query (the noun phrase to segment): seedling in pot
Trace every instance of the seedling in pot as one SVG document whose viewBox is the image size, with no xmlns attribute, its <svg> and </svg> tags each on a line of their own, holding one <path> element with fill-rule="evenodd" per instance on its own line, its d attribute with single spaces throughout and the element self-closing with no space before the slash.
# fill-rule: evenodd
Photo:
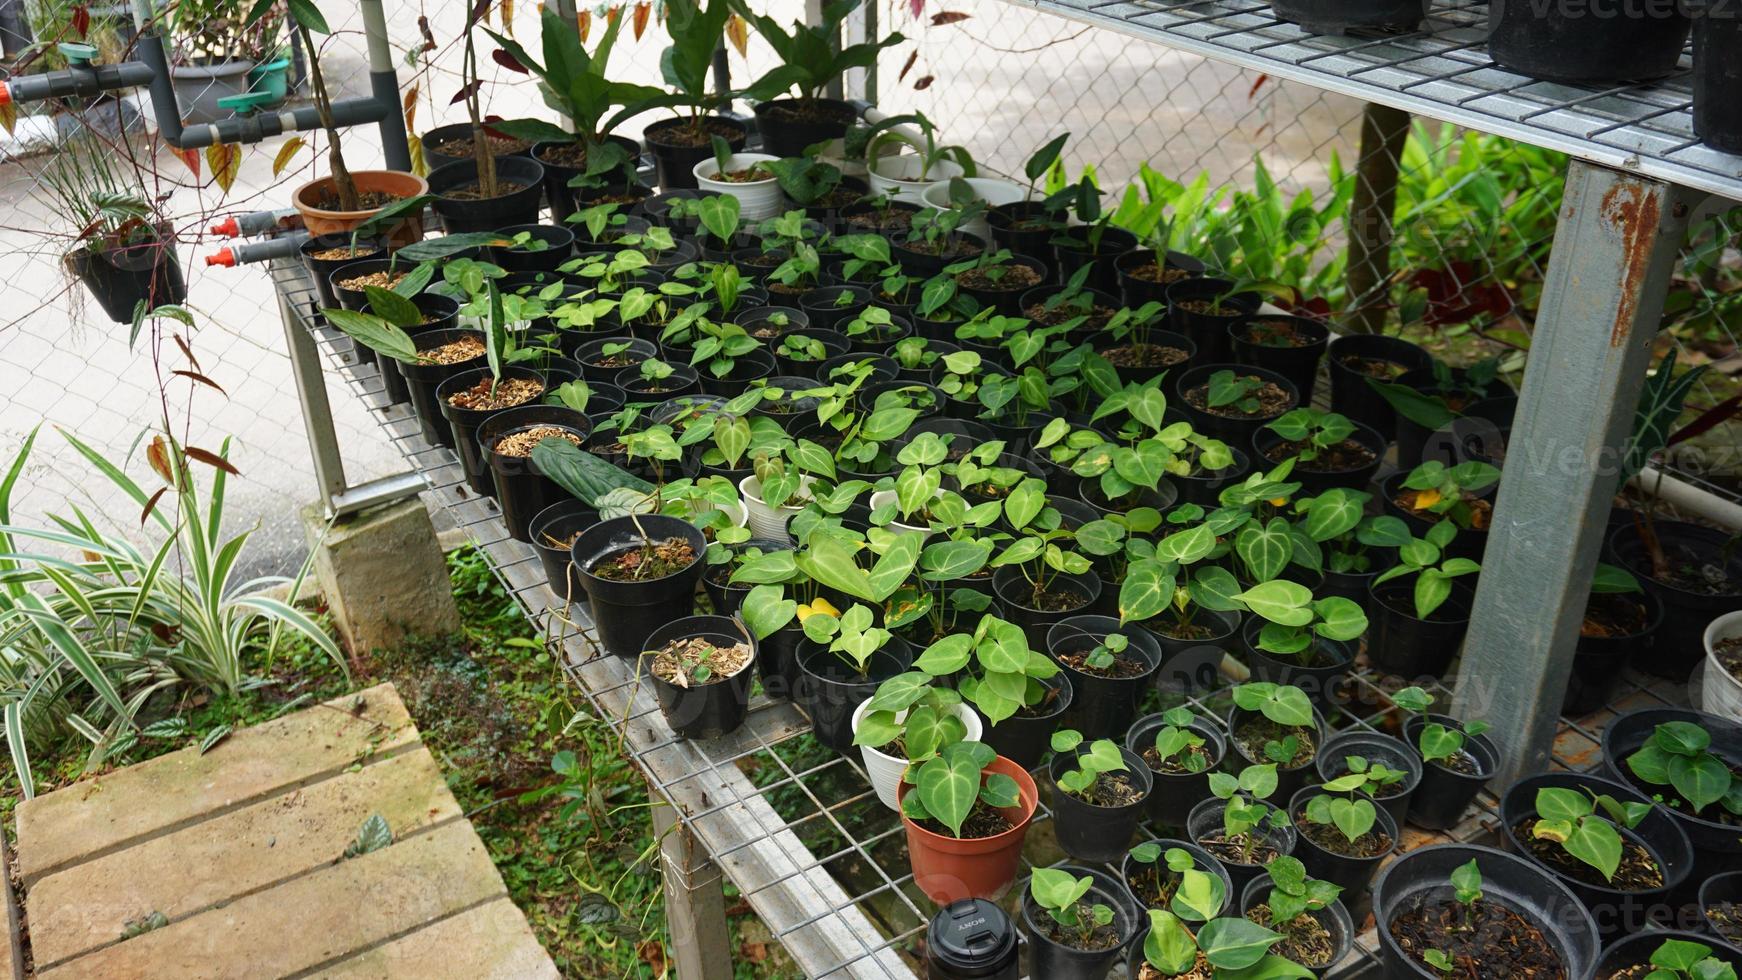
<svg viewBox="0 0 1742 980">
<path fill-rule="evenodd" d="M 1016 472 L 1012 475 L 1019 481 L 1004 494 L 1003 509 L 1006 522 L 1016 531 L 1016 538 L 991 561 L 992 567 L 1017 566 L 1030 588 L 1019 598 L 1033 609 L 1060 612 L 1086 605 L 1089 598 L 1075 591 L 1055 587 L 1061 574 L 1080 575 L 1090 571 L 1090 560 L 1073 550 L 1065 550 L 1073 543 L 1074 533 L 1063 527 L 1060 513 L 1047 505 L 1044 481 Z M 965 491 L 975 487 L 985 496 L 996 496 L 1003 479 L 997 468 L 982 468 L 974 460 L 975 455 L 992 455 L 989 446 L 1003 447 L 997 442 L 979 448 L 954 467 L 958 481 Z"/>
<path fill-rule="evenodd" d="M 1326 849 L 1355 856 L 1368 857 L 1383 853 L 1390 848 L 1392 841 L 1383 832 L 1373 833 L 1377 818 L 1377 811 L 1372 801 L 1362 796 L 1353 795 L 1346 797 L 1329 793 L 1310 798 L 1303 809 L 1301 832 L 1311 837 L 1315 843 L 1330 841 Z M 1329 837 L 1314 830 L 1314 826 L 1332 829 L 1343 838 L 1340 844 Z M 1371 832 L 1374 838 L 1365 848 L 1361 843 Z"/>
<path fill-rule="evenodd" d="M 924 762 L 966 738 L 967 730 L 956 710 L 963 698 L 946 680 L 955 670 L 943 670 L 956 658 L 946 655 L 953 651 L 939 649 L 945 641 L 939 641 L 915 661 L 913 669 L 884 681 L 873 695 L 858 726 L 853 743 L 907 758 L 912 763 Z"/>
<path fill-rule="evenodd" d="M 1310 877 L 1300 859 L 1284 855 L 1265 866 L 1273 885 L 1264 902 L 1247 911 L 1247 917 L 1263 926 L 1280 931 L 1285 937 L 1277 947 L 1278 954 L 1289 961 L 1320 968 L 1329 966 L 1335 951 L 1332 938 L 1325 926 L 1311 913 L 1325 909 L 1336 902 L 1343 889 L 1336 884 Z"/>
<path fill-rule="evenodd" d="M 965 672 L 957 687 L 962 697 L 972 703 L 994 726 L 1023 710 L 1040 706 L 1050 690 L 1039 682 L 1056 676 L 1059 666 L 1044 655 L 1029 649 L 1020 627 L 991 615 L 983 615 L 972 633 L 956 632 L 934 642 L 916 662 L 916 666 L 939 677 Z M 950 545 L 928 545 L 928 551 Z M 922 556 L 922 567 L 929 563 Z"/>
<path fill-rule="evenodd" d="M 1401 547 L 1412 539 L 1407 524 L 1395 516 L 1367 516 L 1363 510 L 1371 494 L 1344 488 L 1335 488 L 1315 497 L 1295 501 L 1294 508 L 1299 517 L 1295 527 L 1308 538 L 1321 546 L 1326 570 L 1339 573 L 1358 574 L 1371 571 L 1375 561 L 1369 549 Z"/>
<path fill-rule="evenodd" d="M 842 177 L 840 169 L 830 164 L 814 159 L 800 157 L 771 161 L 765 165 L 774 175 L 777 183 L 788 198 L 802 207 L 822 206 L 833 199 Z"/>
<path fill-rule="evenodd" d="M 1267 383 L 1262 378 L 1251 375 L 1239 375 L 1233 370 L 1220 370 L 1210 376 L 1204 396 L 1207 408 L 1220 414 L 1238 413 L 1250 416 L 1262 412 L 1262 406 L 1259 395 Z"/>
<path fill-rule="evenodd" d="M 1446 364 L 1435 361 L 1432 367 L 1434 379 L 1430 392 L 1369 376 L 1364 379 L 1369 386 L 1381 395 L 1397 414 L 1430 431 L 1441 429 L 1463 416 L 1465 408 L 1488 397 L 1489 386 L 1499 374 L 1500 359 L 1491 357 L 1464 370 L 1461 381 Z"/>
<path fill-rule="evenodd" d="M 748 666 L 752 656 L 750 646 L 742 642 L 729 647 L 721 647 L 699 637 L 673 640 L 662 649 L 646 651 L 643 656 L 651 659 L 650 673 L 680 688 L 695 688 L 733 676 Z"/>
<path fill-rule="evenodd" d="M 1405 953 L 1444 976 L 1472 980 L 1494 976 L 1549 976 L 1564 972 L 1564 965 L 1540 927 L 1508 906 L 1485 899 L 1482 876 L 1476 859 L 1451 871 L 1449 881 L 1453 897 L 1451 901 L 1424 902 L 1400 912 L 1384 925 Z"/>
<path fill-rule="evenodd" d="M 1410 575 L 1416 576 L 1413 592 L 1414 608 L 1417 618 L 1426 620 L 1450 598 L 1453 591 L 1452 579 L 1479 572 L 1480 564 L 1468 558 L 1454 557 L 1441 561 L 1442 551 L 1457 531 L 1450 522 L 1443 522 L 1430 528 L 1425 539 L 1412 539 L 1398 548 L 1398 564 L 1378 574 L 1373 583 L 1375 587 L 1395 579 Z"/>
<path fill-rule="evenodd" d="M 1185 921 L 1206 922 L 1218 915 L 1226 900 L 1224 882 L 1216 875 L 1199 869 L 1190 853 L 1181 848 L 1162 849 L 1158 842 L 1149 841 L 1132 848 L 1128 855 L 1136 867 L 1133 891 L 1140 901 L 1152 907 L 1165 906 Z"/>
<path fill-rule="evenodd" d="M 1606 882 L 1614 882 L 1623 857 L 1624 842 L 1616 824 L 1632 830 L 1652 811 L 1652 803 L 1622 802 L 1606 794 L 1592 794 L 1569 788 L 1545 787 L 1538 791 L 1535 803 L 1536 816 L 1529 829 L 1531 839 L 1556 843 L 1570 856 L 1600 872 Z M 1662 873 L 1647 853 L 1643 868 L 1630 869 L 1630 874 L 1642 875 L 1646 880 L 1640 884 L 1662 884 Z"/>
<path fill-rule="evenodd" d="M 1657 793 L 1655 798 L 1669 806 L 1697 816 L 1715 804 L 1724 812 L 1705 818 L 1724 822 L 1735 822 L 1734 818 L 1742 816 L 1742 780 L 1736 779 L 1728 761 L 1709 750 L 1712 735 L 1695 723 L 1677 721 L 1658 725 L 1642 747 L 1625 759 L 1629 770 L 1644 783 L 1670 791 Z"/>
<path fill-rule="evenodd" d="M 1500 471 L 1490 464 L 1472 461 L 1448 467 L 1436 460 L 1430 460 L 1419 465 L 1406 476 L 1397 504 L 1418 515 L 1430 514 L 1439 515 L 1464 530 L 1485 530 L 1489 524 L 1490 504 L 1475 493 L 1492 485 L 1500 479 Z"/>
<path fill-rule="evenodd" d="M 827 613 L 813 614 L 802 621 L 801 626 L 806 636 L 814 642 L 824 645 L 862 678 L 868 676 L 871 658 L 887 643 L 891 636 L 887 630 L 873 626 L 873 612 L 865 605 L 855 604 L 838 618 Z"/>
<path fill-rule="evenodd" d="M 1164 304 L 1152 301 L 1134 309 L 1127 307 L 1121 308 L 1105 326 L 1103 330 L 1122 345 L 1104 349 L 1103 354 L 1120 366 L 1131 368 L 1167 368 L 1185 361 L 1189 353 L 1183 349 L 1162 347 L 1153 342 L 1153 330 L 1166 322 L 1167 310 Z"/>
<path fill-rule="evenodd" d="M 1425 761 L 1437 764 L 1452 771 L 1473 775 L 1479 774 L 1478 762 L 1464 749 L 1467 739 L 1483 733 L 1491 726 L 1480 720 L 1462 722 L 1460 729 L 1430 721 L 1425 724 L 1418 738 L 1418 748 Z M 1392 695 L 1393 702 L 1402 709 L 1423 714 L 1435 699 L 1420 687 L 1407 687 Z"/>
<path fill-rule="evenodd" d="M 1288 448 L 1304 463 L 1318 462 L 1322 456 L 1330 456 L 1320 468 L 1355 468 L 1372 461 L 1373 453 L 1364 446 L 1350 440 L 1356 429 L 1354 422 L 1342 415 L 1309 407 L 1302 407 L 1290 411 L 1264 426 L 1292 444 Z M 1365 457 L 1339 460 L 1335 455 L 1341 448 L 1347 457 Z"/>
<path fill-rule="evenodd" d="M 871 306 L 865 308 L 842 325 L 842 333 L 849 338 L 865 340 L 886 340 L 897 331 L 891 312 L 881 307 Z M 856 300 L 852 294 L 843 292 L 840 297 L 849 305 Z"/>
<path fill-rule="evenodd" d="M 1258 713 L 1261 718 L 1245 720 L 1232 734 L 1248 753 L 1259 756 L 1287 769 L 1297 769 L 1311 761 L 1316 750 L 1316 734 L 1314 713 L 1307 695 L 1297 687 L 1266 682 L 1253 682 L 1236 686 L 1231 693 L 1236 706 L 1245 711 Z"/>
<path fill-rule="evenodd" d="M 1364 610 L 1351 600 L 1336 595 L 1316 600 L 1305 586 L 1283 579 L 1273 579 L 1259 584 L 1235 596 L 1250 610 L 1267 621 L 1259 633 L 1256 646 L 1279 657 L 1297 657 L 1309 667 L 1317 660 L 1318 644 L 1315 637 L 1340 642 L 1354 641 L 1367 631 L 1368 621 Z"/>
<path fill-rule="evenodd" d="M 1178 915 L 1168 910 L 1150 909 L 1150 930 L 1145 938 L 1143 963 L 1134 980 L 1154 980 L 1158 978 L 1189 977 L 1200 980 L 1212 977 L 1230 980 L 1284 980 L 1313 977 L 1311 970 L 1269 951 L 1285 936 L 1244 918 L 1227 917 L 1210 920 L 1194 935 Z"/>
<path fill-rule="evenodd" d="M 992 836 L 1009 828 L 1009 822 L 996 811 L 1021 805 L 1020 788 L 1012 777 L 1004 773 L 987 773 L 986 768 L 997 758 L 994 749 L 979 742 L 958 742 L 947 746 L 921 764 L 909 768 L 907 781 L 913 786 L 902 799 L 903 815 L 916 823 L 932 822 L 947 830 L 949 835 L 956 838 Z M 982 814 L 977 822 L 971 819 L 977 810 Z"/>
<path fill-rule="evenodd" d="M 1212 795 L 1224 801 L 1222 837 L 1220 841 L 1200 836 L 1199 844 L 1222 859 L 1245 865 L 1264 864 L 1278 856 L 1264 840 L 1263 829 L 1284 827 L 1288 823 L 1286 814 L 1263 801 L 1277 788 L 1277 768 L 1274 763 L 1247 766 L 1238 777 L 1220 772 L 1210 773 L 1209 782 Z"/>
<path fill-rule="evenodd" d="M 1046 911 L 1059 930 L 1060 936 L 1067 944 L 1083 949 L 1097 948 L 1094 944 L 1096 932 L 1112 925 L 1115 917 L 1113 909 L 1102 903 L 1084 901 L 1094 884 L 1094 878 L 1087 876 L 1079 878 L 1064 870 L 1036 867 L 1031 878 L 1030 895 L 1034 902 Z"/>
<path fill-rule="evenodd" d="M 1067 132 L 1052 139 L 1038 149 L 1024 162 L 1024 174 L 1027 179 L 1024 201 L 1029 202 L 1033 200 L 1038 183 L 1052 172 L 1059 161 L 1063 149 L 1071 134 Z"/>
<path fill-rule="evenodd" d="M 1158 771 L 1183 774 L 1205 772 L 1214 760 L 1206 748 L 1207 740 L 1190 726 L 1198 719 L 1187 707 L 1175 707 L 1162 714 L 1163 725 L 1157 730 L 1152 750 L 1145 750 L 1144 757 L 1151 768 Z"/>
<path fill-rule="evenodd" d="M 1060 774 L 1056 782 L 1060 790 L 1095 806 L 1120 806 L 1134 802 L 1135 789 L 1128 778 L 1112 774 L 1128 771 L 1128 765 L 1118 745 L 1109 739 L 1100 739 L 1088 744 L 1087 750 L 1078 751 L 1083 744 L 1082 734 L 1070 728 L 1054 732 L 1050 740 L 1052 750 L 1057 753 L 1075 753 L 1076 767 Z"/>
<path fill-rule="evenodd" d="M 1358 755 L 1351 755 L 1344 758 L 1345 774 L 1323 784 L 1326 791 L 1360 793 L 1376 799 L 1381 799 L 1391 795 L 1409 775 L 1408 771 L 1396 770 Z"/>
<path fill-rule="evenodd" d="M 1712 955 L 1713 948 L 1704 944 L 1684 940 L 1670 939 L 1664 941 L 1649 957 L 1648 964 L 1652 969 L 1643 975 L 1644 980 L 1736 980 L 1735 968 L 1728 962 Z"/>
</svg>

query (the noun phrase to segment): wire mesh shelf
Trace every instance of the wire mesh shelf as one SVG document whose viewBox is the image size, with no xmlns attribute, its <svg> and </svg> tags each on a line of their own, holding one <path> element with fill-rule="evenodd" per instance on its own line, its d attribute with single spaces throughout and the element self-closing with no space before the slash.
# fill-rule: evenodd
<svg viewBox="0 0 1742 980">
<path fill-rule="evenodd" d="M 791 702 L 755 693 L 744 726 L 720 740 L 692 741 L 675 737 L 630 661 L 596 651 L 589 638 L 590 622 L 552 591 L 532 546 L 510 538 L 494 500 L 472 494 L 453 452 L 426 442 L 407 404 L 389 405 L 377 368 L 359 361 L 352 341 L 320 320 L 312 285 L 299 263 L 277 261 L 271 270 L 276 285 L 329 360 L 428 484 L 428 493 L 486 556 L 498 580 L 562 658 L 568 674 L 600 716 L 614 721 L 654 793 L 667 802 L 806 974 L 818 977 L 912 977 L 933 905 L 912 882 L 901 822 L 878 799 L 857 759 L 835 754 L 809 738 L 809 723 Z M 1563 720 L 1553 757 L 1557 767 L 1585 772 L 1599 766 L 1601 727 L 1618 712 L 1684 702 L 1673 686 L 1629 673 L 1612 702 L 1589 717 Z M 1400 734 L 1404 714 L 1388 698 L 1398 685 L 1363 669 L 1352 675 L 1348 703 L 1326 720 L 1334 731 L 1355 729 Z M 1404 827 L 1402 849 L 1454 841 L 1492 842 L 1498 823 L 1498 800 L 1485 791 L 1462 823 L 1447 833 Z M 1029 866 L 1068 863 L 1054 839 L 1044 792 L 1025 845 L 1023 874 L 1003 905 L 1014 911 Z M 1231 705 L 1226 679 L 1217 689 L 1190 695 L 1149 693 L 1143 712 L 1185 704 L 1206 717 L 1224 719 Z M 1362 926 L 1356 948 L 1331 975 L 1349 979 L 1379 974 L 1375 935 L 1369 923 Z M 1142 835 L 1178 838 L 1183 830 L 1144 825 Z M 1450 702 L 1449 690 L 1434 689 L 1441 703 Z"/>
<path fill-rule="evenodd" d="M 1436 0 L 1422 29 L 1417 32 L 1342 36 L 1316 35 L 1276 18 L 1267 0 L 1006 0 L 1011 4 L 1046 12 L 1307 85 L 1567 153 L 1586 160 L 1742 201 L 1742 157 L 1707 148 L 1693 135 L 1689 59 L 1685 54 L 1676 75 L 1650 83 L 1587 87 L 1535 80 L 1496 66 L 1486 50 L 1488 3 L 1484 0 Z"/>
</svg>

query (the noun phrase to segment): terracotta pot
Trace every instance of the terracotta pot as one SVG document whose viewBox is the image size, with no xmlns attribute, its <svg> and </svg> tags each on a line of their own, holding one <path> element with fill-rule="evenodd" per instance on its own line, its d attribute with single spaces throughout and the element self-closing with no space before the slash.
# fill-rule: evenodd
<svg viewBox="0 0 1742 980">
<path fill-rule="evenodd" d="M 1018 875 L 1023 844 L 1039 798 L 1032 776 L 1013 762 L 1000 755 L 988 767 L 986 772 L 1008 774 L 1019 786 L 1019 805 L 1000 812 L 1016 826 L 991 838 L 958 839 L 934 833 L 920 827 L 902 814 L 915 883 L 930 899 L 942 905 L 968 898 L 1002 899 Z M 898 803 L 913 787 L 905 782 L 898 788 Z"/>
<path fill-rule="evenodd" d="M 356 211 L 330 211 L 314 207 L 312 201 L 332 186 L 331 176 L 320 178 L 299 187 L 292 196 L 292 204 L 302 216 L 306 227 L 312 236 L 349 232 L 373 216 L 379 209 Z M 428 193 L 428 184 L 424 179 L 413 174 L 395 171 L 353 171 L 352 176 L 359 192 L 381 191 L 399 198 L 417 197 Z M 389 235 L 389 244 L 395 248 L 421 241 L 423 233 L 420 215 L 408 215 Z"/>
</svg>

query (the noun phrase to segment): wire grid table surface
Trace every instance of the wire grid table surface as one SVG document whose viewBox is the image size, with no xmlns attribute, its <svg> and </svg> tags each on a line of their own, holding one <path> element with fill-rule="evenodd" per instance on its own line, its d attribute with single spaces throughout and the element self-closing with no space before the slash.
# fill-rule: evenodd
<svg viewBox="0 0 1742 980">
<path fill-rule="evenodd" d="M 530 545 L 510 538 L 494 500 L 471 493 L 454 452 L 426 441 L 408 405 L 388 403 L 377 367 L 358 361 L 353 341 L 320 319 L 313 287 L 299 261 L 277 259 L 270 268 L 275 284 L 328 359 L 428 483 L 429 493 L 484 554 L 505 591 L 560 650 L 568 675 L 596 710 L 620 727 L 628 751 L 655 792 L 670 805 L 801 968 L 813 977 L 912 977 L 913 954 L 936 907 L 912 883 L 900 820 L 879 802 L 857 758 L 838 755 L 808 740 L 809 722 L 791 702 L 756 693 L 744 726 L 719 740 L 693 741 L 675 737 L 628 660 L 596 651 L 583 631 L 591 627 L 583 614 L 565 613 Z M 1686 703 L 1680 687 L 1629 672 L 1608 706 L 1585 717 L 1562 720 L 1553 758 L 1559 768 L 1587 772 L 1600 766 L 1601 727 L 1621 711 Z M 1352 674 L 1349 702 L 1326 720 L 1332 731 L 1362 730 L 1400 735 L 1403 714 L 1387 696 L 1398 687 L 1363 668 Z M 1401 849 L 1455 841 L 1494 843 L 1499 800 L 1485 790 L 1459 826 L 1444 832 L 1403 827 Z M 1330 975 L 1345 980 L 1376 975 L 1380 967 L 1374 930 L 1360 922 L 1355 948 Z M 1020 885 L 1037 850 L 1052 858 L 1050 864 L 1072 863 L 1056 849 L 1044 792 L 1029 832 Z M 1161 696 L 1163 708 L 1183 704 L 1223 725 L 1231 704 L 1227 683 L 1212 691 Z M 1171 830 L 1145 824 L 1139 836 L 1168 837 Z M 1449 690 L 1431 687 L 1440 705 L 1450 702 Z M 1017 889 L 1001 904 L 1011 910 Z"/>
<path fill-rule="evenodd" d="M 1581 159 L 1742 201 L 1742 157 L 1706 148 L 1693 133 L 1690 59 L 1685 53 L 1675 75 L 1649 83 L 1585 86 L 1538 81 L 1495 65 L 1486 48 L 1489 5 L 1485 0 L 1435 0 L 1423 28 L 1415 32 L 1340 36 L 1312 34 L 1276 17 L 1268 0 L 1006 0 L 1013 4 L 1103 27 L 1158 44 L 1353 97 L 1570 154 Z"/>
</svg>

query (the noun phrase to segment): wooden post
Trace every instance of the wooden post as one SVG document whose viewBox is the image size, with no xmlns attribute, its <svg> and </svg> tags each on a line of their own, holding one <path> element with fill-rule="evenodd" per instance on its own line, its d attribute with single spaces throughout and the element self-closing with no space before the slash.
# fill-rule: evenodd
<svg viewBox="0 0 1742 980">
<path fill-rule="evenodd" d="M 1341 323 L 1352 333 L 1380 333 L 1388 314 L 1389 292 L 1385 287 L 1391 276 L 1390 254 L 1393 240 L 1399 161 L 1412 124 L 1409 112 L 1369 102 L 1363 113 L 1360 150 L 1350 208 L 1347 272 L 1347 314 Z"/>
</svg>

